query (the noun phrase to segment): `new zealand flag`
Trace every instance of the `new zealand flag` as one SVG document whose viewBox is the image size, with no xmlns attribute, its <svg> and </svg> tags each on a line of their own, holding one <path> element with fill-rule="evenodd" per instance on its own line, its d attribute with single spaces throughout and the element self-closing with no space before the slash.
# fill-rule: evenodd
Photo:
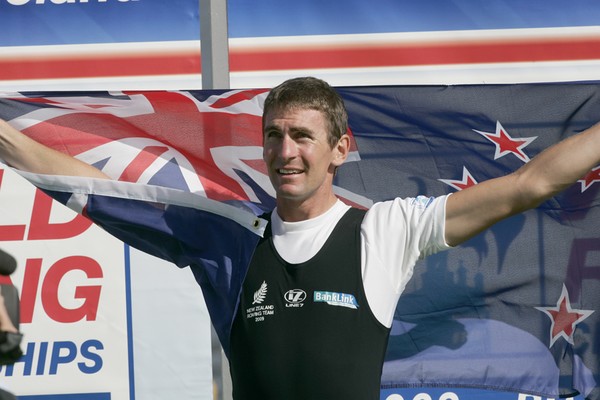
<svg viewBox="0 0 600 400">
<path fill-rule="evenodd" d="M 190 266 L 202 288 L 215 326 L 227 352 L 229 327 L 247 264 L 265 222 L 256 216 L 274 207 L 273 193 L 262 162 L 260 115 L 266 90 L 228 91 L 92 93 L 53 93 L 10 95 L 0 99 L 0 116 L 37 140 L 93 164 L 116 180 L 112 182 L 23 174 L 57 199 L 86 215 L 124 241 L 183 267 Z M 589 399 L 600 400 L 600 366 L 600 165 L 567 190 L 533 210 L 501 222 L 457 248 L 420 261 L 397 307 L 382 377 L 382 388 L 426 386 L 471 387 L 528 393 L 554 397 L 579 393 Z M 565 84 L 338 88 L 346 103 L 355 144 L 351 158 L 336 176 L 336 194 L 349 203 L 367 208 L 373 201 L 420 195 L 436 196 L 460 190 L 482 181 L 514 171 L 550 145 L 593 125 L 600 117 L 600 83 Z"/>
</svg>

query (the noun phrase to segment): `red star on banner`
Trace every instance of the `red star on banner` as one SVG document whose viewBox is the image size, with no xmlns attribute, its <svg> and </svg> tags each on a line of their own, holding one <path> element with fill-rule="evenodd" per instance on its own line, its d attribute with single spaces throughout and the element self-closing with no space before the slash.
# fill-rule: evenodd
<svg viewBox="0 0 600 400">
<path fill-rule="evenodd" d="M 459 191 L 467 188 L 473 186 L 478 183 L 472 176 L 465 166 L 463 166 L 463 173 L 462 180 L 441 179 L 437 179 L 440 181 L 447 184 L 452 187 Z"/>
<path fill-rule="evenodd" d="M 582 193 L 589 188 L 592 184 L 596 182 L 600 182 L 600 166 L 594 168 L 586 175 L 581 179 L 577 181 L 581 183 L 581 191 Z"/>
<path fill-rule="evenodd" d="M 581 322 L 591 315 L 595 311 L 589 310 L 572 309 L 570 304 L 569 295 L 565 285 L 563 285 L 562 293 L 555 307 L 534 307 L 537 309 L 547 314 L 550 318 L 552 322 L 551 329 L 551 337 L 550 348 L 554 344 L 559 337 L 563 337 L 568 343 L 574 344 L 573 335 L 577 324 Z"/>
<path fill-rule="evenodd" d="M 495 160 L 508 154 L 513 154 L 525 163 L 531 159 L 523 152 L 524 148 L 538 137 L 533 137 L 513 139 L 502 126 L 499 121 L 497 121 L 495 133 L 479 131 L 474 129 L 474 131 L 482 135 L 496 145 L 496 149 L 494 159 Z"/>
</svg>

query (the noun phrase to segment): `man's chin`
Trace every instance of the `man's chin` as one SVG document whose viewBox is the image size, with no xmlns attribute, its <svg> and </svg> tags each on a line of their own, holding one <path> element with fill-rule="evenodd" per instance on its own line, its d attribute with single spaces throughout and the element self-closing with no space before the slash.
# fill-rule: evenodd
<svg viewBox="0 0 600 400">
<path fill-rule="evenodd" d="M 295 192 L 287 191 L 278 191 L 277 194 L 277 198 L 280 199 L 288 200 L 292 201 L 297 200 L 302 200 L 302 196 Z"/>
<path fill-rule="evenodd" d="M 295 191 L 294 188 L 290 189 L 291 188 L 280 187 L 277 191 L 276 189 L 277 198 L 282 200 L 291 201 L 301 201 L 303 200 L 307 197 L 306 194 L 301 191 L 297 190 L 297 187 Z"/>
</svg>

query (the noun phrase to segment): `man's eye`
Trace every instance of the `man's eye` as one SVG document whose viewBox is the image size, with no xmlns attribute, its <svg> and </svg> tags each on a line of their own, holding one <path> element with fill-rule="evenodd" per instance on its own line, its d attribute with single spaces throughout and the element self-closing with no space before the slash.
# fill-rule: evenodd
<svg viewBox="0 0 600 400">
<path fill-rule="evenodd" d="M 304 139 L 308 139 L 312 138 L 312 135 L 310 133 L 306 132 L 298 132 L 297 137 L 300 138 Z"/>
</svg>

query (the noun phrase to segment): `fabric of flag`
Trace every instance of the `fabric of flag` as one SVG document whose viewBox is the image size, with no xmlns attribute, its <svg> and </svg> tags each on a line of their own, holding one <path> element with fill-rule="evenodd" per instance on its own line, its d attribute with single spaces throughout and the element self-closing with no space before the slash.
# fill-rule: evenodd
<svg viewBox="0 0 600 400">
<path fill-rule="evenodd" d="M 262 162 L 261 113 L 266 90 L 224 91 L 90 93 L 47 93 L 7 95 L 0 99 L 0 117 L 40 142 L 73 155 L 105 171 L 114 181 L 22 174 L 58 200 L 83 213 L 125 242 L 184 267 L 189 265 L 203 290 L 214 325 L 227 353 L 229 330 L 249 259 L 266 222 L 258 216 L 274 207 L 274 194 Z M 420 261 L 397 307 L 382 377 L 382 388 L 429 386 L 472 387 L 529 393 L 550 397 L 579 393 L 592 400 L 600 400 L 600 165 L 567 190 L 530 211 L 501 222 L 462 245 Z M 588 128 L 600 118 L 600 84 L 592 83 L 518 85 L 358 87 L 338 89 L 347 104 L 354 145 L 350 159 L 337 173 L 335 191 L 345 201 L 364 208 L 376 201 L 420 195 L 436 196 L 460 190 L 487 179 L 511 173 L 553 143 Z"/>
</svg>

